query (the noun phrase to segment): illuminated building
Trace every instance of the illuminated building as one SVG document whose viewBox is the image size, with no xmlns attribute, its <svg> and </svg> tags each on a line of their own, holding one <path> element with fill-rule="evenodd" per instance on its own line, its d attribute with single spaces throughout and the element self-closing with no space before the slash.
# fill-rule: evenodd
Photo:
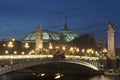
<svg viewBox="0 0 120 80">
<path fill-rule="evenodd" d="M 68 42 L 72 40 L 79 35 L 77 35 L 77 34 L 71 31 L 67 30 L 66 29 L 66 24 L 64 28 L 61 32 L 55 32 L 44 29 L 42 29 L 43 42 L 57 41 L 59 40 L 61 35 L 64 36 L 65 41 Z M 26 35 L 22 41 L 24 44 L 26 42 L 30 43 L 35 42 L 36 38 L 35 40 L 36 31 L 31 33 L 30 33 Z"/>
<path fill-rule="evenodd" d="M 41 29 L 42 34 L 42 38 L 40 39 L 43 39 L 43 49 L 45 50 L 49 48 L 49 44 L 51 43 L 53 47 L 54 50 L 56 48 L 58 50 L 63 48 L 64 46 L 64 49 L 70 48 L 68 47 L 71 45 L 67 44 L 75 38 L 75 37 L 79 37 L 77 36 L 79 35 L 69 30 L 66 22 L 65 21 L 64 29 L 62 31 L 58 32 L 50 31 L 45 29 Z M 30 44 L 32 49 L 35 49 L 36 35 L 36 31 L 31 33 L 30 33 L 26 35 L 22 41 L 22 43 L 29 43 Z M 60 48 L 57 48 L 58 47 Z"/>
</svg>

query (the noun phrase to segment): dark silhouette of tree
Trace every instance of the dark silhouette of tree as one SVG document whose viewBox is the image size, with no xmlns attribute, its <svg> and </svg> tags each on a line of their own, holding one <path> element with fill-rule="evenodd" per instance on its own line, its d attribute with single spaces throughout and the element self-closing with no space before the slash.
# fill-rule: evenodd
<svg viewBox="0 0 120 80">
<path fill-rule="evenodd" d="M 79 37 L 77 37 L 70 42 L 71 45 L 78 47 L 82 49 L 89 49 L 90 48 L 95 49 L 96 47 L 96 42 L 93 36 L 91 35 L 93 34 L 82 34 L 84 35 L 79 35 Z"/>
</svg>

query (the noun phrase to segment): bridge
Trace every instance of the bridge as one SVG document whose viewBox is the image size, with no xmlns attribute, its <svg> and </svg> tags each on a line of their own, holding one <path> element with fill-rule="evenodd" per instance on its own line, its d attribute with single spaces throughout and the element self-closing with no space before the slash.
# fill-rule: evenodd
<svg viewBox="0 0 120 80">
<path fill-rule="evenodd" d="M 54 60 L 53 55 L 1 55 L 0 58 L 1 61 L 3 61 L 3 64 L 1 64 L 0 73 L 0 74 L 4 74 L 10 72 L 18 70 L 29 67 L 35 66 L 37 65 L 50 63 L 59 62 L 72 63 L 81 65 L 92 69 L 96 71 L 99 71 L 100 70 L 100 66 L 101 66 L 99 62 L 99 58 L 95 57 L 78 56 L 72 55 L 65 55 L 65 58 L 63 59 L 55 59 Z"/>
</svg>

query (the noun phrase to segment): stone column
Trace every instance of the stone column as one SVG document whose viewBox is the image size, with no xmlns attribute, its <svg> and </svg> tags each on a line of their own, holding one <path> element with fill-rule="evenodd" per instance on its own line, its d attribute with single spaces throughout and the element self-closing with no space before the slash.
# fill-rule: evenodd
<svg viewBox="0 0 120 80">
<path fill-rule="evenodd" d="M 108 58 L 112 59 L 115 58 L 115 46 L 114 48 L 115 44 L 114 46 L 114 40 L 115 30 L 113 28 L 113 23 L 109 23 L 108 29 L 107 34 L 108 32 L 108 55 L 107 53 Z"/>
<path fill-rule="evenodd" d="M 38 26 L 37 29 L 35 37 L 36 37 L 36 47 L 35 48 L 36 54 L 42 53 L 43 45 L 42 32 L 42 30 L 40 26 Z"/>
<path fill-rule="evenodd" d="M 116 63 L 115 50 L 115 46 L 114 42 L 115 44 L 114 40 L 115 30 L 113 28 L 113 23 L 109 23 L 108 29 L 107 34 L 108 32 L 108 49 L 107 58 L 108 56 L 107 61 L 107 67 L 108 69 L 112 69 L 115 70 L 116 68 Z"/>
</svg>

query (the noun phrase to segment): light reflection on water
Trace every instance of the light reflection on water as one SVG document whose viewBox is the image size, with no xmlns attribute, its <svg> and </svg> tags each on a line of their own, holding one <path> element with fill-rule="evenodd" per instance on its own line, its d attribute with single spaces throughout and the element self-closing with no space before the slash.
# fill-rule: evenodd
<svg viewBox="0 0 120 80">
<path fill-rule="evenodd" d="M 88 74 L 83 75 L 79 74 L 74 74 L 76 75 L 72 74 L 66 74 L 68 75 L 59 73 L 51 74 L 39 73 L 35 74 L 37 73 L 8 73 L 10 74 L 2 75 L 0 76 L 0 80 L 120 80 L 120 76 L 104 76 L 104 75 L 90 76 L 88 78 Z M 58 79 L 57 77 L 58 75 Z"/>
<path fill-rule="evenodd" d="M 88 80 L 120 80 L 120 76 L 107 76 L 101 75 L 99 76 L 95 76 Z"/>
</svg>

